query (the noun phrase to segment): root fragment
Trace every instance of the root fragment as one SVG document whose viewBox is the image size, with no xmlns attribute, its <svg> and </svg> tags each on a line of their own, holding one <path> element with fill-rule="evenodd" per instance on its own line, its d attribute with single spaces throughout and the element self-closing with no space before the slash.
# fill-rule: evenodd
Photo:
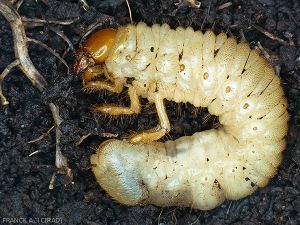
<svg viewBox="0 0 300 225">
<path fill-rule="evenodd" d="M 90 7 L 86 1 L 87 0 L 79 0 L 79 1 L 82 5 L 84 10 L 86 11 L 89 10 L 89 6 Z"/>
<path fill-rule="evenodd" d="M 20 65 L 20 61 L 18 59 L 16 60 L 7 66 L 5 70 L 4 70 L 0 76 L 0 97 L 2 105 L 5 106 L 9 104 L 8 100 L 6 98 L 3 93 L 2 88 L 2 84 L 5 77 L 9 74 L 11 70 Z"/>
<path fill-rule="evenodd" d="M 70 49 L 74 52 L 75 52 L 75 51 L 74 47 L 72 43 L 66 35 L 61 31 L 57 30 L 54 28 L 50 28 L 51 32 L 52 31 L 62 38 L 68 45 Z"/>
<path fill-rule="evenodd" d="M 57 53 L 51 48 L 47 46 L 47 45 L 40 41 L 35 39 L 27 38 L 28 41 L 31 42 L 35 43 L 39 45 L 47 50 L 56 57 L 66 66 L 67 70 L 67 74 L 70 74 L 70 69 L 66 61 Z"/>
<path fill-rule="evenodd" d="M 14 7 L 7 1 L 0 1 L 0 12 L 6 19 L 10 23 L 12 31 L 14 42 L 14 50 L 16 58 L 20 62 L 19 66 L 25 75 L 29 78 L 33 85 L 41 91 L 43 91 L 47 85 L 47 82 L 41 74 L 37 71 L 32 62 L 29 56 L 27 46 L 27 39 L 25 31 L 22 20 L 20 16 Z"/>
<path fill-rule="evenodd" d="M 26 27 L 31 27 L 44 26 L 46 24 L 64 25 L 70 25 L 75 22 L 79 20 L 79 17 L 78 17 L 71 19 L 62 21 L 56 20 L 46 20 L 42 19 L 34 18 L 21 17 L 23 22 Z"/>
<path fill-rule="evenodd" d="M 263 54 L 266 59 L 270 62 L 271 62 L 271 58 L 270 55 L 261 44 L 258 40 L 257 45 L 259 49 Z"/>
<path fill-rule="evenodd" d="M 57 173 L 62 174 L 66 174 L 72 182 L 73 178 L 73 175 L 71 170 L 68 166 L 67 159 L 62 153 L 60 147 L 60 139 L 62 135 L 60 130 L 59 127 L 59 126 L 62 122 L 63 121 L 59 114 L 59 107 L 52 103 L 50 103 L 49 106 L 51 110 L 55 124 L 56 130 L 56 157 L 55 164 L 58 169 L 53 175 L 50 182 L 49 189 L 53 189 L 54 185 L 53 187 L 56 177 Z"/>
<path fill-rule="evenodd" d="M 39 141 L 43 139 L 47 136 L 48 136 L 51 131 L 53 130 L 55 126 L 53 126 L 45 133 L 44 133 L 38 137 L 34 139 L 27 142 L 27 143 L 31 144 Z"/>
<path fill-rule="evenodd" d="M 51 110 L 55 122 L 56 132 L 56 159 L 55 164 L 58 169 L 62 169 L 66 171 L 66 174 L 70 177 L 72 177 L 71 169 L 68 167 L 67 158 L 64 156 L 63 155 L 60 148 L 60 144 L 61 132 L 59 128 L 59 126 L 62 122 L 63 121 L 59 114 L 59 107 L 52 103 L 50 103 L 49 106 Z"/>
<path fill-rule="evenodd" d="M 222 10 L 229 7 L 233 4 L 232 2 L 228 2 L 226 3 L 225 3 L 221 5 L 218 7 L 217 8 L 218 12 L 220 10 Z"/>
<path fill-rule="evenodd" d="M 126 1 L 129 13 L 131 24 L 133 24 L 132 14 L 131 9 L 129 3 L 129 1 L 127 0 Z"/>
<path fill-rule="evenodd" d="M 30 157 L 43 151 L 40 150 L 37 150 L 33 152 L 28 155 L 27 157 Z"/>
<path fill-rule="evenodd" d="M 195 8 L 200 8 L 201 6 L 201 2 L 194 0 L 179 0 L 179 2 L 174 4 L 179 7 L 186 5 L 189 5 Z"/>
<path fill-rule="evenodd" d="M 263 28 L 257 25 L 253 24 L 252 25 L 253 27 L 266 36 L 273 40 L 275 40 L 279 42 L 279 43 L 284 45 L 288 45 L 290 44 L 286 41 L 280 38 L 269 32 Z"/>
</svg>

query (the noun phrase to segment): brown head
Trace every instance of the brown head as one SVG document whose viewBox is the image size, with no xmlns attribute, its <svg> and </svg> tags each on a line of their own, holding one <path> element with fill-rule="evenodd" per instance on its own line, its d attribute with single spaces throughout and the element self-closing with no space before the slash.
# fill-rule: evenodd
<svg viewBox="0 0 300 225">
<path fill-rule="evenodd" d="M 108 56 L 114 42 L 116 34 L 116 30 L 111 28 L 107 28 L 98 31 L 90 36 L 87 40 L 76 53 L 76 60 L 74 66 L 74 72 L 77 74 L 85 70 L 89 67 L 99 64 L 103 64 Z"/>
</svg>

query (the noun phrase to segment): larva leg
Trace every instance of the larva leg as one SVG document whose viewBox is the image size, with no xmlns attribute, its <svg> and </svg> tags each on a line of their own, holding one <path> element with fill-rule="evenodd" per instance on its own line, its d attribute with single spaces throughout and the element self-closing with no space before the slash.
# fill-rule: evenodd
<svg viewBox="0 0 300 225">
<path fill-rule="evenodd" d="M 141 112 L 141 109 L 139 97 L 134 87 L 129 87 L 128 92 L 130 99 L 130 107 L 126 107 L 117 105 L 109 104 L 98 106 L 97 106 L 94 108 L 93 109 L 94 112 L 99 112 L 104 114 L 108 114 L 113 116 L 124 115 L 128 115 L 137 114 Z"/>
<path fill-rule="evenodd" d="M 87 83 L 84 87 L 84 91 L 89 92 L 94 92 L 98 91 L 105 90 L 119 94 L 120 93 L 121 93 L 124 87 L 125 80 L 122 78 L 117 78 L 119 79 L 115 79 L 114 82 L 102 81 L 91 81 Z"/>
<path fill-rule="evenodd" d="M 107 79 L 113 82 L 113 80 L 109 75 L 108 73 L 105 65 L 96 65 L 98 66 L 88 67 L 83 74 L 82 79 L 83 79 L 83 83 L 86 84 L 104 75 Z"/>
<path fill-rule="evenodd" d="M 148 143 L 158 140 L 163 137 L 166 133 L 170 131 L 170 123 L 168 118 L 163 100 L 159 94 L 155 94 L 154 99 L 156 108 L 160 123 L 160 127 L 156 129 L 149 130 L 140 132 L 131 136 L 129 140 L 130 140 L 130 143 L 141 143 L 139 142 Z"/>
</svg>

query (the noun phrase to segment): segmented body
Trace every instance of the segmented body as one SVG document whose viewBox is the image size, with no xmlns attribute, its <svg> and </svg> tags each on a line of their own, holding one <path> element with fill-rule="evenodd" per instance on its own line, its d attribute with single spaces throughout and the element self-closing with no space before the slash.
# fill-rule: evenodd
<svg viewBox="0 0 300 225">
<path fill-rule="evenodd" d="M 281 164 L 282 153 L 286 145 L 285 137 L 288 130 L 287 102 L 280 84 L 280 79 L 265 59 L 255 50 L 251 50 L 247 43 L 240 43 L 223 33 L 216 35 L 211 31 L 202 32 L 187 28 L 170 29 L 166 24 L 149 27 L 140 22 L 137 26 L 129 25 L 119 28 L 112 49 L 105 62 L 109 74 L 115 79 L 126 79 L 126 86 L 136 91 L 137 95 L 155 103 L 156 96 L 179 103 L 188 102 L 197 107 L 207 107 L 210 114 L 219 116 L 221 127 L 163 143 L 157 142 L 149 144 L 132 144 L 125 141 L 111 140 L 102 144 L 95 155 L 91 156 L 91 163 L 96 165 L 93 169 L 99 183 L 111 196 L 122 203 L 130 205 L 139 204 L 154 204 L 162 206 L 174 205 L 191 207 L 205 210 L 214 208 L 226 199 L 239 199 L 250 194 L 258 188 L 265 186 L 276 173 L 277 167 Z"/>
</svg>

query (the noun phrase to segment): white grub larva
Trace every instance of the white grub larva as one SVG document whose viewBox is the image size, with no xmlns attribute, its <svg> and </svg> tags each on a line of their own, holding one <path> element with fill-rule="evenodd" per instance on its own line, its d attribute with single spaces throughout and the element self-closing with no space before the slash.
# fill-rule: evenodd
<svg viewBox="0 0 300 225">
<path fill-rule="evenodd" d="M 129 107 L 106 105 L 95 107 L 93 111 L 114 115 L 139 113 L 141 109 L 138 97 L 146 98 L 155 104 L 160 122 L 160 126 L 152 130 L 140 132 L 123 141 L 111 139 L 101 144 L 96 154 L 91 156 L 92 169 L 100 185 L 116 200 L 126 205 L 151 204 L 162 206 L 179 206 L 205 210 L 213 209 L 227 199 L 235 200 L 250 195 L 259 187 L 264 187 L 275 174 L 282 159 L 282 153 L 286 145 L 285 137 L 288 130 L 287 102 L 280 84 L 280 79 L 265 59 L 255 50 L 251 50 L 247 43 L 240 43 L 223 33 L 216 35 L 211 31 L 202 32 L 180 27 L 173 31 L 167 24 L 148 26 L 141 22 L 137 25 L 128 25 L 118 28 L 107 57 L 103 60 L 102 67 L 111 84 L 94 79 L 94 74 L 85 72 L 84 81 L 86 90 L 92 91 L 106 89 L 118 93 L 126 86 L 132 103 Z M 154 142 L 169 132 L 170 126 L 163 99 L 178 102 L 188 102 L 197 107 L 207 107 L 210 114 L 218 116 L 221 127 L 182 137 L 174 141 Z M 91 67 L 87 70 L 91 71 L 96 67 Z M 84 61 L 81 55 L 80 62 Z"/>
</svg>

